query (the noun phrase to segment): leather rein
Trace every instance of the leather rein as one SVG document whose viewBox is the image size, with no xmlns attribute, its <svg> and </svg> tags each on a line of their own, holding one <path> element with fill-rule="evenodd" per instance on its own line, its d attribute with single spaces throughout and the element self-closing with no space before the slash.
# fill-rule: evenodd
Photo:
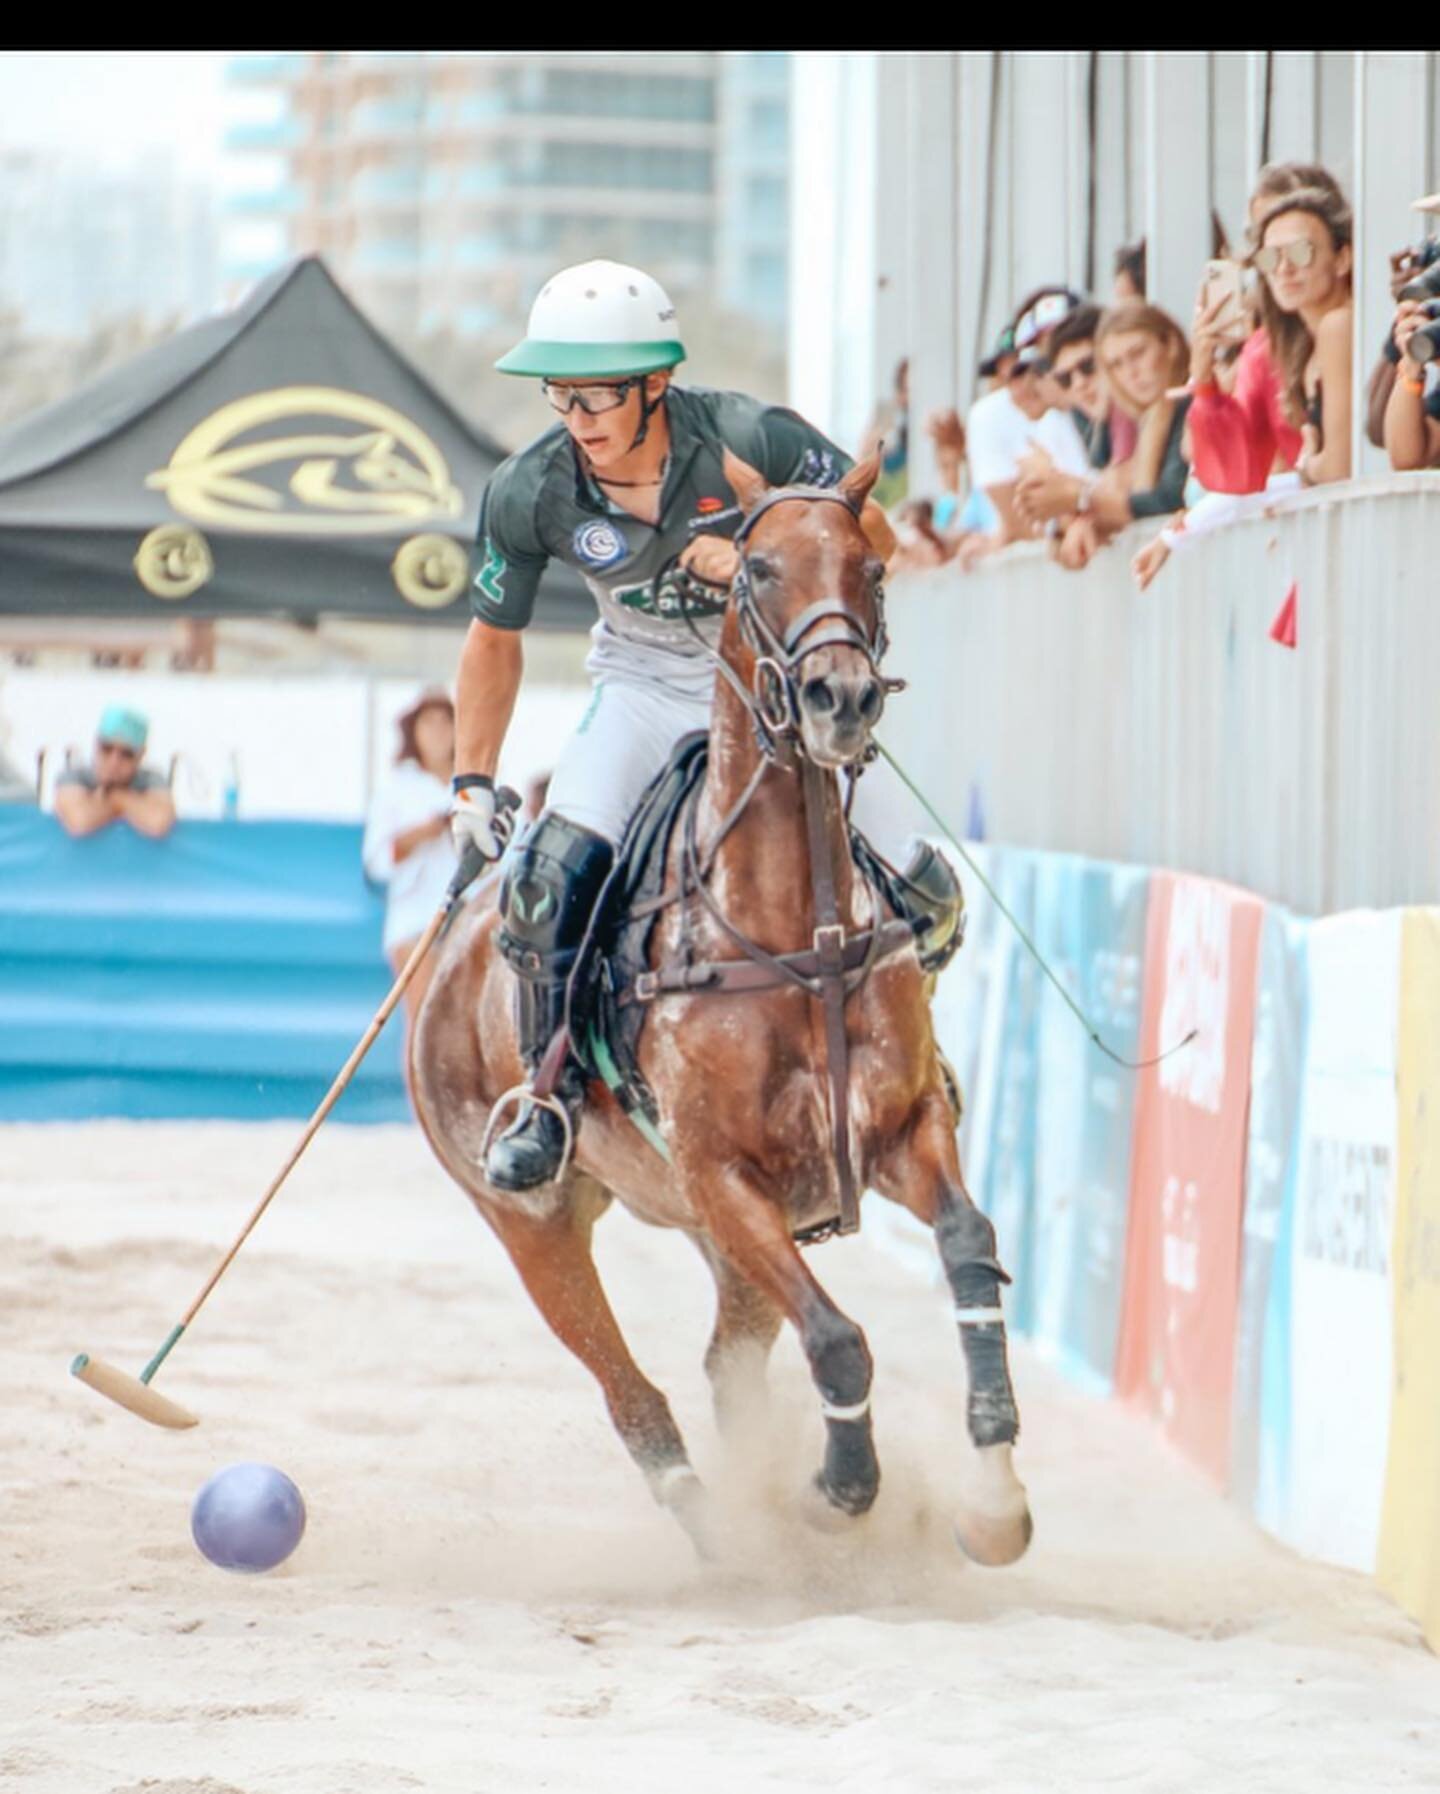
<svg viewBox="0 0 1440 1794">
<path fill-rule="evenodd" d="M 821 1003 L 824 1017 L 832 1146 L 839 1194 L 839 1216 L 796 1235 L 802 1243 L 812 1243 L 859 1228 L 859 1198 L 848 1127 L 849 1057 L 844 1005 L 880 959 L 914 941 L 912 924 L 900 918 L 881 923 L 881 896 L 867 870 L 856 865 L 870 904 L 871 927 L 848 934 L 840 914 L 836 870 L 825 825 L 826 772 L 805 754 L 800 723 L 799 674 L 805 660 L 822 647 L 840 645 L 858 648 L 876 676 L 888 643 L 882 593 L 876 588 L 877 624 L 873 636 L 843 603 L 825 598 L 809 606 L 778 636 L 756 605 L 746 543 L 760 517 L 777 504 L 794 500 L 841 504 L 854 518 L 856 509 L 835 492 L 809 487 L 775 488 L 750 512 L 734 539 L 741 562 L 730 589 L 742 636 L 757 658 L 750 688 L 699 631 L 686 600 L 686 573 L 676 578 L 681 614 L 689 630 L 735 692 L 750 717 L 760 754 L 756 771 L 702 853 L 698 839 L 699 785 L 683 811 L 679 885 L 650 906 L 655 910 L 681 903 L 679 956 L 641 976 L 617 998 L 620 1005 L 647 1003 L 664 994 L 761 991 L 791 984 Z M 751 939 L 724 915 L 708 884 L 719 847 L 744 814 L 771 767 L 801 773 L 815 919 L 811 949 L 774 955 Z M 711 917 L 745 957 L 739 960 L 695 962 L 685 898 L 697 894 Z M 887 691 L 903 689 L 903 680 L 884 680 Z"/>
</svg>

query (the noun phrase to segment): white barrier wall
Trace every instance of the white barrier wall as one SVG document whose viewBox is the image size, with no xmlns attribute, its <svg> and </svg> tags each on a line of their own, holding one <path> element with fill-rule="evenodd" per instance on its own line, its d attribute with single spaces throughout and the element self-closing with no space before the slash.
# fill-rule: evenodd
<svg viewBox="0 0 1440 1794">
<path fill-rule="evenodd" d="M 1440 609 L 1433 597 L 1440 560 L 1440 474 L 1395 476 L 1301 495 L 1269 515 L 1239 521 L 1175 553 L 1146 594 L 1134 589 L 1129 556 L 1154 530 L 1132 530 L 1079 575 L 1055 567 L 1038 547 L 1015 547 L 967 575 L 948 567 L 895 580 L 889 606 L 895 668 L 912 686 L 888 708 L 881 734 L 958 829 L 978 798 L 988 839 L 1221 876 L 1304 913 L 1432 901 L 1440 892 Z M 1277 645 L 1270 628 L 1292 586 L 1297 594 L 1297 647 Z"/>
</svg>

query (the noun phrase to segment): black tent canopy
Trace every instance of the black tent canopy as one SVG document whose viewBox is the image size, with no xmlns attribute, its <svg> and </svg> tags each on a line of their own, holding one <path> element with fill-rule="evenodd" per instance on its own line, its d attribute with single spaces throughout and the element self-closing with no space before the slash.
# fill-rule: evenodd
<svg viewBox="0 0 1440 1794">
<path fill-rule="evenodd" d="M 235 308 L 184 329 L 89 386 L 0 432 L 0 613 L 80 617 L 338 615 L 407 621 L 464 621 L 481 492 L 505 450 L 461 415 L 352 304 L 319 258 L 307 256 L 274 273 Z M 554 567 L 543 584 L 535 616 L 540 626 L 576 627 L 593 618 L 592 602 L 576 577 Z"/>
</svg>

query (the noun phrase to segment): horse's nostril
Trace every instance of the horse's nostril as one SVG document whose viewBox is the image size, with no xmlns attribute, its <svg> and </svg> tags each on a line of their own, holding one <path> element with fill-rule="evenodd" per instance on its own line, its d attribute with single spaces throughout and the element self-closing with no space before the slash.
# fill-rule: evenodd
<svg viewBox="0 0 1440 1794">
<path fill-rule="evenodd" d="M 877 679 L 869 678 L 861 689 L 858 701 L 859 712 L 862 719 L 867 725 L 873 724 L 879 717 L 883 708 L 884 693 Z"/>
<path fill-rule="evenodd" d="M 836 698 L 828 680 L 817 676 L 807 681 L 802 689 L 802 697 L 806 707 L 814 713 L 822 715 L 830 713 L 836 707 Z"/>
</svg>

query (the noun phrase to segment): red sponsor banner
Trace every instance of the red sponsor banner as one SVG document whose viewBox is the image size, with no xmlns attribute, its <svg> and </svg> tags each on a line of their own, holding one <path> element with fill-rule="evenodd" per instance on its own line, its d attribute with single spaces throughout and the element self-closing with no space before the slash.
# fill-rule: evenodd
<svg viewBox="0 0 1440 1794">
<path fill-rule="evenodd" d="M 1154 1056 L 1196 1030 L 1192 1043 L 1138 1076 L 1124 1301 L 1116 1370 L 1116 1392 L 1148 1409 L 1185 1454 L 1223 1484 L 1228 1471 L 1231 1398 L 1239 1281 L 1249 1082 L 1263 901 L 1234 887 L 1172 872 L 1152 876 L 1147 930 L 1141 1058 Z"/>
</svg>

